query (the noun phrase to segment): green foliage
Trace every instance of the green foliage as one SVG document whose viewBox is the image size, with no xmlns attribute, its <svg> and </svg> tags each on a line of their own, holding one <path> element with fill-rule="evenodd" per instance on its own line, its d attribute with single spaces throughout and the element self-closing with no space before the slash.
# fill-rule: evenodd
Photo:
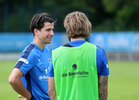
<svg viewBox="0 0 139 100">
<path fill-rule="evenodd" d="M 135 31 L 134 30 L 138 31 L 139 21 L 137 20 L 139 16 L 137 8 L 138 10 L 139 8 L 139 1 L 137 0 L 103 0 L 103 2 L 106 12 L 107 12 L 113 16 L 113 18 L 112 16 L 114 23 L 115 21 L 117 25 L 116 28 L 118 31 L 122 30 L 126 31 L 131 30 Z"/>
<path fill-rule="evenodd" d="M 1 5 L 4 1 L 5 0 L 0 0 Z"/>
<path fill-rule="evenodd" d="M 121 8 L 124 4 L 124 0 L 104 0 L 102 1 L 104 5 L 106 11 L 110 13 L 114 13 L 118 11 L 117 10 L 121 9 Z"/>
<path fill-rule="evenodd" d="M 103 23 L 93 27 L 93 31 L 117 31 L 118 30 L 117 27 L 118 29 L 116 22 L 113 21 L 113 19 L 107 19 L 103 22 L 101 22 Z"/>
<path fill-rule="evenodd" d="M 117 12 L 116 21 L 117 21 L 119 25 L 121 25 L 122 28 L 124 25 L 124 29 L 128 30 L 125 28 L 129 28 L 131 30 L 138 30 L 138 28 L 137 28 L 139 25 L 139 21 L 137 20 L 139 16 L 137 8 L 138 9 L 139 9 L 138 5 L 139 7 L 139 1 L 137 2 L 131 2 L 133 3 L 129 2 L 121 9 Z"/>
<path fill-rule="evenodd" d="M 21 9 L 17 9 L 18 11 L 17 12 L 13 12 L 12 14 L 8 16 L 8 23 L 9 25 L 8 28 L 9 26 L 8 31 L 13 32 L 20 32 L 20 11 L 19 10 Z"/>
<path fill-rule="evenodd" d="M 55 7 L 56 6 L 56 2 L 53 0 L 44 0 L 42 5 L 44 5 L 42 6 L 50 9 Z"/>
<path fill-rule="evenodd" d="M 139 19 L 138 21 L 139 15 L 138 11 L 139 7 L 139 0 L 79 0 L 81 1 L 75 0 L 27 0 L 22 1 L 16 0 L 0 0 L 1 9 L 0 12 L 1 17 L 0 18 L 2 19 L 0 22 L 1 27 L 0 30 L 4 31 L 4 27 L 3 23 L 4 17 L 2 17 L 4 13 L 2 9 L 7 5 L 8 5 L 8 31 L 11 32 L 21 32 L 19 31 L 29 32 L 29 29 L 28 29 L 31 18 L 30 16 L 34 16 L 32 14 L 44 12 L 50 13 L 57 21 L 56 25 L 55 26 L 56 31 L 60 32 L 64 32 L 65 30 L 63 26 L 63 21 L 66 15 L 71 12 L 74 11 L 79 11 L 83 12 L 87 15 L 93 26 L 93 30 L 98 31 L 137 31 L 139 26 Z M 21 16 L 22 10 L 24 10 L 25 8 L 24 16 Z M 30 9 L 35 9 L 31 11 L 30 10 Z"/>
</svg>

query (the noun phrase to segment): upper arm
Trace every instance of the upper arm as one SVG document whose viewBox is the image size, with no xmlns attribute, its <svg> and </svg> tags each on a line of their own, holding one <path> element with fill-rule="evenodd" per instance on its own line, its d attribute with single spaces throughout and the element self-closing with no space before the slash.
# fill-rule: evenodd
<svg viewBox="0 0 139 100">
<path fill-rule="evenodd" d="M 21 79 L 21 78 L 23 75 L 22 71 L 20 69 L 16 68 L 14 68 L 11 73 L 9 77 L 9 81 L 10 83 L 15 81 L 17 79 Z"/>
<path fill-rule="evenodd" d="M 35 59 L 35 57 L 33 53 L 23 52 L 23 54 L 22 53 L 18 61 L 14 67 L 15 68 L 21 69 L 19 70 L 22 71 L 23 75 L 24 75 L 33 67 Z M 25 56 L 23 55 L 27 55 L 28 56 Z"/>
<path fill-rule="evenodd" d="M 100 75 L 105 76 L 109 75 L 108 61 L 107 60 L 106 54 L 104 50 L 98 47 L 97 48 L 97 71 L 99 74 Z"/>
</svg>

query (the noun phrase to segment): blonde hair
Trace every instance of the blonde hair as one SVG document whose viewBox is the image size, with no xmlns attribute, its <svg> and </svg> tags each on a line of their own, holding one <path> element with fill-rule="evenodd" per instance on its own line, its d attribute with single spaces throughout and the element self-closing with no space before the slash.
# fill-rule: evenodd
<svg viewBox="0 0 139 100">
<path fill-rule="evenodd" d="M 77 11 L 76 11 L 74 12 L 73 12 L 67 15 L 64 20 L 64 26 L 66 29 L 68 39 L 69 38 L 76 38 L 81 37 L 85 38 L 90 36 L 91 35 L 92 27 L 91 22 L 90 22 L 85 14 L 81 12 Z"/>
</svg>

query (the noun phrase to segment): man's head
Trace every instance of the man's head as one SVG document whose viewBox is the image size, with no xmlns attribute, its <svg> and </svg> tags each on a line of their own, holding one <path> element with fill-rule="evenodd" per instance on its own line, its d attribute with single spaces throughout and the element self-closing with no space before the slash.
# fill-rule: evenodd
<svg viewBox="0 0 139 100">
<path fill-rule="evenodd" d="M 44 26 L 44 24 L 45 22 L 54 23 L 54 21 L 52 17 L 50 17 L 52 16 L 46 13 L 40 13 L 42 14 L 38 14 L 34 15 L 31 21 L 30 25 L 30 29 L 32 32 L 34 37 L 35 34 L 34 31 L 35 28 L 39 30 L 41 30 Z"/>
<path fill-rule="evenodd" d="M 45 45 L 51 43 L 52 38 L 54 35 L 54 31 L 53 33 L 54 27 L 54 23 L 55 23 L 51 16 L 52 15 L 50 15 L 46 13 L 40 13 L 42 14 L 38 14 L 34 15 L 34 16 L 31 21 L 30 25 L 30 29 L 33 33 L 34 38 L 33 41 L 35 43 L 39 46 L 41 45 L 42 49 L 43 49 Z"/>
<path fill-rule="evenodd" d="M 90 22 L 85 14 L 81 12 L 77 11 L 76 11 L 74 12 L 73 12 L 69 14 L 65 17 L 64 24 L 64 26 L 66 29 L 67 34 L 68 38 L 79 38 L 80 37 L 85 38 L 91 35 L 92 27 L 91 22 Z"/>
</svg>

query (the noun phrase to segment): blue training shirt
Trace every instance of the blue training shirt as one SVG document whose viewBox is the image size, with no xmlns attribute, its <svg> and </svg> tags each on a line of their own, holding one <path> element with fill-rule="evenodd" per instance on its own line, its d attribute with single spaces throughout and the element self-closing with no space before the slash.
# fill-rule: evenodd
<svg viewBox="0 0 139 100">
<path fill-rule="evenodd" d="M 97 56 L 96 54 L 97 60 L 97 71 L 99 75 L 105 76 L 109 75 L 109 71 L 107 58 L 105 53 L 104 50 L 97 46 Z M 76 47 L 80 46 L 87 41 L 83 40 L 75 40 L 77 41 L 72 41 L 68 43 L 70 45 Z M 49 71 L 48 76 L 50 77 L 54 77 L 54 73 L 53 68 L 52 58 L 51 58 Z"/>
<path fill-rule="evenodd" d="M 14 68 L 18 68 L 23 72 L 24 76 L 22 77 L 22 81 L 26 89 L 31 93 L 32 93 L 33 96 L 31 100 L 50 100 L 48 93 L 48 77 L 47 73 L 50 59 L 51 55 L 51 54 L 50 50 L 46 47 L 45 46 L 44 50 L 41 50 L 36 44 L 32 42 L 32 43 L 27 46 L 21 54 L 20 58 L 19 59 Z"/>
</svg>

